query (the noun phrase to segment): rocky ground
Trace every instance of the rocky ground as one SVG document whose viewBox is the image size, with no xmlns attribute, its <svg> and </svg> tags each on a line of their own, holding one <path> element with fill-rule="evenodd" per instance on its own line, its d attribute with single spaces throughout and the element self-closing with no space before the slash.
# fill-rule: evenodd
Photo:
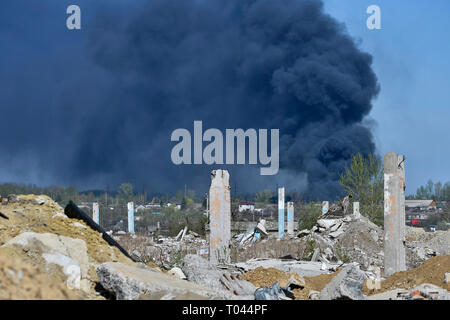
<svg viewBox="0 0 450 320">
<path fill-rule="evenodd" d="M 190 231 L 177 238 L 122 234 L 111 235 L 132 255 L 133 261 L 116 248 L 105 241 L 100 233 L 90 228 L 85 222 L 67 217 L 63 208 L 46 196 L 24 195 L 11 195 L 0 203 L 0 299 L 252 299 L 256 297 L 268 299 L 402 299 L 449 299 L 450 267 L 450 232 L 427 233 L 418 229 L 408 228 L 406 238 L 408 271 L 397 273 L 386 279 L 376 277 L 376 267 L 383 267 L 383 231 L 365 218 L 347 217 L 320 220 L 311 230 L 302 230 L 294 237 L 277 240 L 271 237 L 241 245 L 234 243 L 232 250 L 233 262 L 227 265 L 211 266 L 202 255 L 208 244 L 205 239 Z"/>
<path fill-rule="evenodd" d="M 134 262 L 104 240 L 99 232 L 93 230 L 84 221 L 68 218 L 64 213 L 64 209 L 46 196 L 24 195 L 11 195 L 0 203 L 0 298 L 7 299 L 100 299 L 123 298 L 127 299 L 148 298 L 190 298 L 194 297 L 206 299 L 219 298 L 223 296 L 204 287 L 192 283 L 188 283 L 172 273 L 164 273 L 153 263 L 146 264 Z"/>
<path fill-rule="evenodd" d="M 114 233 L 113 238 L 138 261 L 145 263 L 153 263 L 163 269 L 169 270 L 174 267 L 181 267 L 183 261 L 183 257 L 189 254 L 195 254 L 200 253 L 199 250 L 208 248 L 208 244 L 206 240 L 195 233 L 188 230 L 182 240 L 171 237 L 166 237 L 158 236 L 150 237 L 145 235 L 115 234 Z"/>
<path fill-rule="evenodd" d="M 309 260 L 322 261 L 326 263 L 340 263 L 357 262 L 363 270 L 369 270 L 374 267 L 383 267 L 384 256 L 383 247 L 383 230 L 363 216 L 357 217 L 350 215 L 342 218 L 320 220 L 311 230 L 302 230 L 294 237 L 287 237 L 283 240 L 278 240 L 274 237 L 270 237 L 257 242 L 237 247 L 234 255 L 235 261 L 245 261 L 255 258 L 275 258 L 288 257 L 299 260 Z M 434 255 L 450 255 L 450 231 L 426 232 L 418 228 L 406 227 L 406 260 L 407 268 L 410 269 L 418 266 Z"/>
</svg>

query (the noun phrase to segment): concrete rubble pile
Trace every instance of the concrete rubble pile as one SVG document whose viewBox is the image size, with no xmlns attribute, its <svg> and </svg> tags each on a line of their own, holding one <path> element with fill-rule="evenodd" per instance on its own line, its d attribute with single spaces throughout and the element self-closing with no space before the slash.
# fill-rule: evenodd
<svg viewBox="0 0 450 320">
<path fill-rule="evenodd" d="M 286 280 L 295 274 L 303 280 L 297 281 L 300 285 L 292 291 L 296 299 L 327 300 L 450 300 L 450 273 L 445 271 L 450 270 L 450 255 L 439 257 L 434 257 L 418 267 L 410 270 L 395 273 L 389 278 L 380 277 L 376 272 L 365 271 L 361 269 L 358 263 L 351 263 L 340 266 L 335 270 L 321 270 L 317 262 L 315 268 L 313 262 L 293 261 L 288 262 L 274 259 L 256 259 L 247 263 L 237 263 L 236 266 L 246 271 L 242 277 L 257 286 L 266 289 L 266 297 L 260 295 L 259 299 L 274 299 L 274 295 L 268 294 L 273 291 L 271 287 L 278 282 L 280 287 L 290 283 Z M 285 297 L 277 297 L 279 301 Z"/>
<path fill-rule="evenodd" d="M 1 200 L 0 207 L 0 299 L 144 299 L 232 299 L 234 295 L 189 281 L 179 268 L 173 268 L 165 273 L 154 263 L 136 263 L 114 246 L 109 245 L 99 232 L 90 227 L 85 221 L 66 216 L 63 208 L 47 196 L 25 195 L 11 195 Z M 175 241 L 179 244 L 197 243 L 205 246 L 205 241 L 192 232 L 186 230 L 183 240 Z M 169 243 L 168 247 L 175 246 L 172 239 L 164 239 L 158 244 Z"/>
<path fill-rule="evenodd" d="M 320 260 L 325 263 L 333 261 L 338 263 L 347 262 L 357 262 L 366 270 L 371 266 L 382 266 L 383 262 L 383 230 L 364 216 L 356 217 L 349 215 L 342 218 L 330 219 L 319 219 L 314 227 L 310 230 L 303 230 L 298 233 L 298 237 L 311 241 L 312 239 L 316 244 L 317 254 L 310 258 L 314 261 Z"/>
<path fill-rule="evenodd" d="M 101 293 L 95 290 L 98 281 L 96 267 L 103 262 L 112 261 L 133 264 L 131 260 L 125 256 L 115 247 L 111 246 L 104 240 L 99 232 L 92 230 L 84 221 L 68 218 L 61 207 L 47 196 L 25 195 L 11 195 L 1 201 L 0 210 L 9 219 L 0 219 L 0 256 L 6 259 L 14 258 L 19 264 L 14 267 L 18 273 L 22 272 L 21 264 L 28 265 L 42 272 L 42 277 L 48 276 L 55 280 L 69 292 L 71 296 L 80 299 L 103 299 Z M 41 293 L 26 298 L 30 299 L 39 299 L 56 298 L 43 288 Z M 21 286 L 27 283 L 18 280 L 17 285 L 19 292 Z M 9 298 L 14 299 L 20 297 L 12 294 Z"/>
<path fill-rule="evenodd" d="M 425 232 L 422 228 L 406 227 L 406 250 L 407 264 L 408 268 L 416 267 L 430 258 L 435 256 L 450 255 L 450 230 L 446 231 Z"/>
<path fill-rule="evenodd" d="M 412 228 L 406 228 L 407 270 L 397 272 L 386 278 L 380 277 L 379 270 L 383 265 L 383 230 L 363 216 L 347 215 L 339 217 L 328 216 L 318 220 L 313 229 L 300 231 L 296 237 L 287 236 L 281 239 L 274 239 L 266 232 L 264 219 L 230 242 L 230 256 L 233 262 L 207 260 L 209 242 L 187 228 L 183 228 L 176 237 L 149 237 L 131 234 L 114 234 L 113 236 L 126 250 L 125 254 L 116 247 L 108 244 L 100 233 L 81 220 L 66 216 L 62 207 L 46 196 L 24 195 L 11 195 L 0 203 L 0 283 L 7 284 L 7 290 L 0 290 L 0 298 L 15 299 L 252 299 L 352 299 L 449 300 L 450 272 L 449 232 L 424 233 Z M 233 250 L 255 257 L 240 260 Z M 271 256 L 262 259 L 263 253 Z"/>
<path fill-rule="evenodd" d="M 220 265 L 214 266 L 209 263 L 209 261 L 197 255 L 185 255 L 182 270 L 186 276 L 187 280 L 213 289 L 217 292 L 221 293 L 229 299 L 253 299 L 253 294 L 257 288 L 247 281 L 240 279 L 239 276 L 243 273 L 239 269 L 226 265 Z"/>
<path fill-rule="evenodd" d="M 266 221 L 262 218 L 255 227 L 250 227 L 247 231 L 247 232 L 236 235 L 232 238 L 232 242 L 234 242 L 234 245 L 243 246 L 252 242 L 256 242 L 260 240 L 264 237 L 268 236 L 265 226 Z"/>
<path fill-rule="evenodd" d="M 150 237 L 135 235 L 120 235 L 116 234 L 112 237 L 123 245 L 126 250 L 138 261 L 145 262 L 151 261 L 160 267 L 166 269 L 170 269 L 173 267 L 180 267 L 182 262 L 182 257 L 187 254 L 202 254 L 202 250 L 208 249 L 208 244 L 206 240 L 193 231 L 188 231 L 186 228 L 181 230 L 179 234 L 175 237 Z"/>
</svg>

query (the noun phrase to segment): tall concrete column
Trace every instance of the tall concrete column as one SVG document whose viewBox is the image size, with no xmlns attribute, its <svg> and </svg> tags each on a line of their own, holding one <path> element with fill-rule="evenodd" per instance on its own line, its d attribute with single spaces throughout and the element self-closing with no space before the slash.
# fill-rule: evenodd
<svg viewBox="0 0 450 320">
<path fill-rule="evenodd" d="M 404 165 L 405 157 L 389 151 L 384 158 L 384 275 L 387 277 L 396 272 L 406 270 L 405 249 L 405 169 Z"/>
<path fill-rule="evenodd" d="M 226 263 L 230 263 L 230 248 L 229 248 L 231 237 L 231 201 L 229 179 L 229 171 L 220 169 L 212 171 L 211 176 L 211 184 L 209 193 L 210 217 L 210 264 Z"/>
<path fill-rule="evenodd" d="M 134 204 L 133 202 L 129 202 L 127 205 L 128 211 L 128 232 L 133 234 L 135 233 L 134 228 Z"/>
<path fill-rule="evenodd" d="M 328 212 L 329 208 L 329 201 L 323 201 L 322 204 L 322 214 L 324 214 Z"/>
<path fill-rule="evenodd" d="M 287 234 L 291 236 L 295 235 L 294 234 L 294 203 L 292 202 L 288 202 L 287 205 Z"/>
<path fill-rule="evenodd" d="M 280 187 L 279 189 L 278 187 L 278 239 L 279 239 L 283 238 L 284 234 L 285 226 L 284 227 L 285 211 L 284 213 L 285 205 L 285 189 L 284 187 Z"/>
<path fill-rule="evenodd" d="M 353 202 L 353 214 L 355 218 L 359 218 L 360 216 L 360 211 L 359 202 Z"/>
<path fill-rule="evenodd" d="M 93 205 L 93 217 L 94 223 L 95 221 L 98 225 L 99 223 L 99 204 L 96 202 L 94 202 Z"/>
</svg>

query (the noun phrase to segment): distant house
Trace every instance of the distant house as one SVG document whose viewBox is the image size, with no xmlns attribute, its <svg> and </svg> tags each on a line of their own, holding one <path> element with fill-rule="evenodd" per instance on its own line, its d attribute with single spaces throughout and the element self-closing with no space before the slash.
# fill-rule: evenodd
<svg viewBox="0 0 450 320">
<path fill-rule="evenodd" d="M 161 205 L 159 204 L 146 204 L 144 205 L 139 205 L 135 207 L 135 210 L 136 212 L 142 210 L 147 210 L 160 209 L 161 207 Z"/>
<path fill-rule="evenodd" d="M 244 201 L 239 203 L 238 212 L 250 211 L 254 211 L 255 210 L 255 206 L 253 202 L 248 201 Z"/>
<path fill-rule="evenodd" d="M 411 223 L 413 225 L 418 225 L 421 220 L 426 220 L 432 215 L 438 212 L 436 202 L 433 200 L 405 200 L 405 207 L 406 221 Z"/>
<path fill-rule="evenodd" d="M 147 208 L 143 205 L 139 205 L 135 207 L 135 212 L 138 212 L 142 210 L 144 210 Z"/>
<path fill-rule="evenodd" d="M 405 200 L 405 205 L 406 209 L 425 210 L 435 210 L 436 208 L 436 202 L 433 200 Z"/>
</svg>

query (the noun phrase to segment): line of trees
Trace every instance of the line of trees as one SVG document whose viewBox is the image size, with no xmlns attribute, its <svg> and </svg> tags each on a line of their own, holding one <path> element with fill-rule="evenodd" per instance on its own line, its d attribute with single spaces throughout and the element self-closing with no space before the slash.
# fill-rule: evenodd
<svg viewBox="0 0 450 320">
<path fill-rule="evenodd" d="M 426 199 L 438 201 L 450 201 L 450 181 L 443 183 L 440 181 L 434 183 L 430 178 L 427 183 L 417 188 L 416 193 L 407 197 L 409 199 Z"/>
<path fill-rule="evenodd" d="M 136 192 L 131 183 L 123 183 L 115 190 L 108 192 L 104 190 L 80 191 L 74 186 L 67 186 L 69 187 L 60 186 L 40 187 L 34 184 L 24 184 L 7 182 L 0 184 L 0 195 L 5 197 L 11 194 L 43 194 L 48 196 L 63 206 L 64 206 L 71 200 L 77 203 L 88 202 L 98 202 L 104 205 L 108 204 L 115 205 L 124 204 L 131 201 L 140 204 L 149 202 L 161 204 L 174 203 L 180 204 L 187 203 L 191 201 L 196 202 L 202 202 L 204 197 L 197 197 L 195 191 L 188 189 L 185 196 L 184 191 L 178 190 L 175 195 L 171 195 L 167 194 L 163 195 L 155 196 L 149 200 L 145 191 L 140 192 Z"/>
</svg>

